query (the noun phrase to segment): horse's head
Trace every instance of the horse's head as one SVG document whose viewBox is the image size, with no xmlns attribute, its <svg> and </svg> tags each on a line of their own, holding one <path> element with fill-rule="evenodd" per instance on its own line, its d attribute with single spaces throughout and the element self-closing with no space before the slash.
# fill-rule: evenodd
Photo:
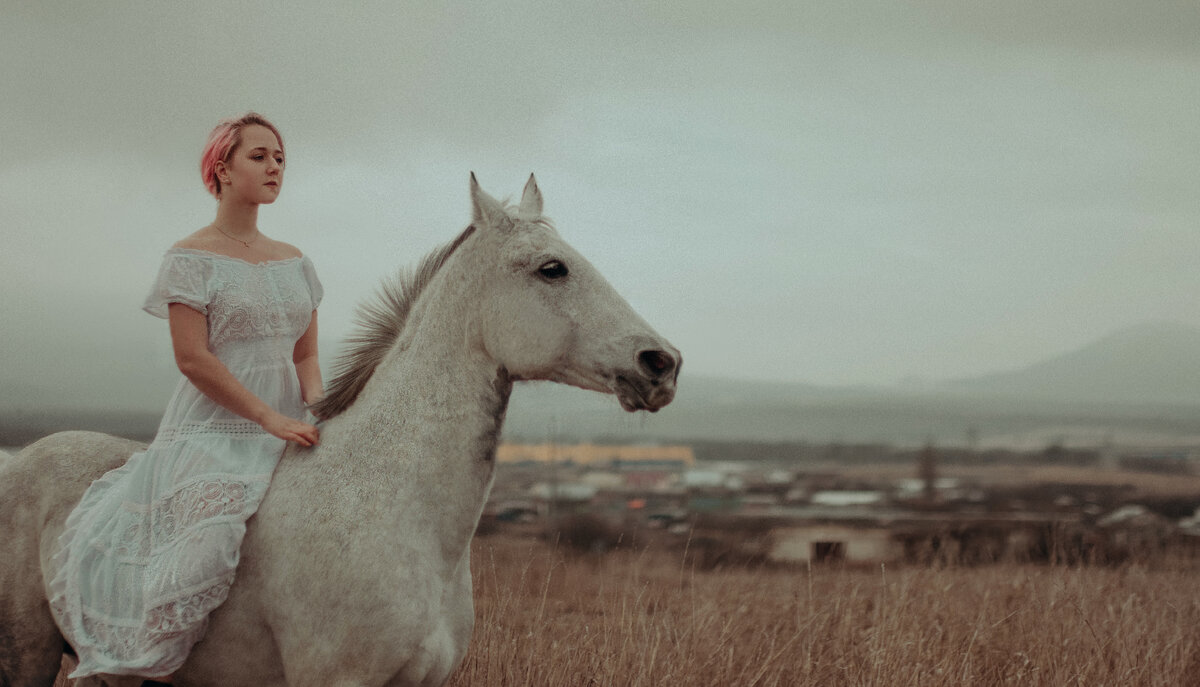
<svg viewBox="0 0 1200 687">
<path fill-rule="evenodd" d="M 549 380 L 616 395 L 624 409 L 657 411 L 673 399 L 681 363 L 680 353 L 642 320 L 587 260 L 563 241 L 542 213 L 542 196 L 531 174 L 519 206 L 507 208 L 482 191 L 471 175 L 474 221 L 457 239 L 427 256 L 413 272 L 406 271 L 384 284 L 378 298 L 363 304 L 359 312 L 360 331 L 351 338 L 351 347 L 342 355 L 325 397 L 310 408 L 318 417 L 329 419 L 350 407 L 392 351 L 406 349 L 417 340 L 427 341 L 425 350 L 461 351 L 460 343 L 505 371 L 509 380 Z M 451 358 L 431 363 L 457 368 L 461 362 Z"/>
<path fill-rule="evenodd" d="M 474 238 L 458 254 L 468 264 L 458 265 L 478 277 L 477 328 L 468 335 L 515 379 L 556 381 L 591 390 L 615 394 L 625 410 L 659 410 L 673 399 L 682 360 L 680 353 L 642 319 L 590 263 L 563 240 L 542 214 L 542 196 L 532 175 L 526 185 L 519 206 L 507 208 L 483 191 L 471 174 Z"/>
</svg>

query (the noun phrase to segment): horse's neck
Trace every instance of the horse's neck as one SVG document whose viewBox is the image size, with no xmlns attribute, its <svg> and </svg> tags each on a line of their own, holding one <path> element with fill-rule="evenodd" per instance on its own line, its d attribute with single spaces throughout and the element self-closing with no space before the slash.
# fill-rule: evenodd
<svg viewBox="0 0 1200 687">
<path fill-rule="evenodd" d="M 403 535 L 431 536 L 428 541 L 441 548 L 446 559 L 456 559 L 469 544 L 492 482 L 495 450 L 512 386 L 507 374 L 481 351 L 472 351 L 467 344 L 466 323 L 460 318 L 424 317 L 425 325 L 413 336 L 405 337 L 380 365 L 354 405 L 344 416 L 338 440 L 343 446 L 325 448 L 349 457 L 356 465 L 357 480 L 372 480 L 365 488 L 382 490 L 389 497 L 382 509 L 373 511 L 387 527 Z"/>
</svg>

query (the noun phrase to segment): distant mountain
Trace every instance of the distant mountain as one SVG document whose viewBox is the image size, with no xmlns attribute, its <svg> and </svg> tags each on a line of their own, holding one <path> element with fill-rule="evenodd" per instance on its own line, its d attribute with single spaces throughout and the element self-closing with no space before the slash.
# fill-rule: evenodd
<svg viewBox="0 0 1200 687">
<path fill-rule="evenodd" d="M 1200 330 L 1176 324 L 1150 324 L 1117 332 L 1085 347 L 1018 370 L 950 381 L 899 387 L 827 387 L 807 384 L 732 380 L 682 374 L 675 402 L 656 414 L 623 412 L 613 397 L 549 383 L 517 384 L 510 404 L 504 438 L 516 441 L 602 441 L 647 442 L 702 440 L 775 442 L 920 444 L 932 439 L 941 442 L 1052 442 L 1062 439 L 1096 443 L 1110 439 L 1132 443 L 1183 442 L 1200 445 Z M 129 374 L 121 394 L 102 387 L 88 395 L 60 383 L 55 387 L 8 379 L 0 385 L 0 431 L 7 427 L 26 433 L 104 423 L 113 412 L 145 412 L 156 422 L 178 372 L 152 369 L 138 376 Z M 78 402 L 77 408 L 48 402 L 65 397 Z M 139 404 L 120 404 L 119 399 L 137 399 Z"/>
<path fill-rule="evenodd" d="M 612 438 L 639 440 L 721 439 L 768 441 L 920 443 L 930 440 L 1044 442 L 1063 440 L 1144 442 L 1181 441 L 1200 443 L 1200 330 L 1176 324 L 1148 324 L 1115 333 L 1078 350 L 1018 370 L 959 380 L 900 387 L 824 387 L 804 384 L 742 381 L 682 375 L 675 402 L 655 415 L 631 416 L 620 410 L 613 398 L 552 384 L 519 386 L 511 404 L 505 436 L 525 440 Z"/>
<path fill-rule="evenodd" d="M 1152 323 L 1122 330 L 1082 348 L 1018 370 L 959 380 L 943 385 L 943 389 L 966 393 L 1106 403 L 1200 403 L 1200 330 L 1176 323 Z"/>
</svg>

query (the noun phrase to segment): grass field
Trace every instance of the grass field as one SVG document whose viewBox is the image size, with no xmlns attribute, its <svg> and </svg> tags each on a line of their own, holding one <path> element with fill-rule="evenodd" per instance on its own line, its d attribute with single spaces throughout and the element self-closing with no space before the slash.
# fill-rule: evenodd
<svg viewBox="0 0 1200 687">
<path fill-rule="evenodd" d="M 474 553 L 478 624 L 470 652 L 451 684 L 460 687 L 490 685 L 1127 685 L 1200 685 L 1200 596 L 1195 589 L 1197 570 L 1193 564 L 1175 563 L 1156 570 L 1003 565 L 969 568 L 841 569 L 734 568 L 702 572 L 685 563 L 678 551 L 615 552 L 602 557 L 577 556 L 536 542 L 498 536 L 478 539 Z"/>
<path fill-rule="evenodd" d="M 1072 567 L 1005 564 L 972 568 L 733 568 L 701 571 L 676 550 L 613 551 L 605 555 L 578 554 L 531 539 L 500 534 L 476 539 L 473 556 L 478 621 L 469 654 L 450 684 L 459 687 L 534 685 L 823 685 L 890 685 L 1155 686 L 1200 685 L 1200 598 L 1196 589 L 1198 565 L 1181 561 L 1155 567 Z"/>
</svg>

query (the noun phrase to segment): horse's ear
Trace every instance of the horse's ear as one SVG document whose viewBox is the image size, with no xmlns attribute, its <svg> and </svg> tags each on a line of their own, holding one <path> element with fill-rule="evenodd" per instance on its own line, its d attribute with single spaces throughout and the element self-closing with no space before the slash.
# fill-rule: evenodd
<svg viewBox="0 0 1200 687">
<path fill-rule="evenodd" d="M 522 198 L 519 206 L 518 215 L 521 219 L 528 220 L 533 220 L 541 217 L 543 208 L 543 197 L 537 185 L 534 175 L 531 173 L 528 181 L 524 188 Z"/>
<path fill-rule="evenodd" d="M 473 172 L 470 178 L 470 185 L 473 210 L 473 224 L 480 228 L 492 227 L 493 228 L 504 229 L 512 227 L 512 221 L 499 202 L 482 190 Z"/>
</svg>

